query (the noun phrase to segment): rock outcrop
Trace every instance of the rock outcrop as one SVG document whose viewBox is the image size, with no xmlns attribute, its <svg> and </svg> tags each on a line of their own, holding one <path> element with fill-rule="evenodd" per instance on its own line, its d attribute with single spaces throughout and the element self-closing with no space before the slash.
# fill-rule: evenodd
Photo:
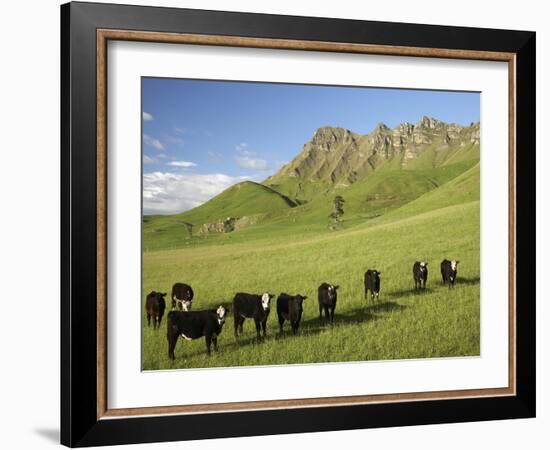
<svg viewBox="0 0 550 450">
<path fill-rule="evenodd" d="M 397 159 L 398 163 L 404 168 L 425 151 L 432 148 L 436 151 L 469 145 L 480 145 L 480 126 L 477 122 L 465 127 L 457 124 L 447 123 L 424 115 L 416 124 L 405 122 L 392 129 L 383 123 L 379 123 L 372 132 L 366 135 L 357 134 L 347 129 L 327 126 L 317 129 L 310 141 L 305 144 L 299 154 L 289 163 L 283 166 L 279 171 L 264 182 L 265 185 L 276 185 L 286 178 L 300 178 L 306 181 L 323 181 L 333 184 L 349 184 L 366 175 L 388 161 Z"/>
</svg>

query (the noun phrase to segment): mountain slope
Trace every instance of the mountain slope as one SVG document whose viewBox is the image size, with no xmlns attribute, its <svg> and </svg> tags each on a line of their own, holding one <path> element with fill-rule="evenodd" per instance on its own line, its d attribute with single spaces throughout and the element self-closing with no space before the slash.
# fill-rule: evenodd
<svg viewBox="0 0 550 450">
<path fill-rule="evenodd" d="M 479 123 L 464 127 L 454 124 L 449 124 L 424 116 L 417 124 L 403 123 L 392 129 L 381 123 L 368 135 L 361 135 L 342 128 L 324 127 L 318 129 L 309 142 L 305 144 L 301 151 L 292 161 L 281 168 L 277 173 L 265 180 L 264 184 L 290 197 L 299 203 L 309 201 L 320 193 L 327 192 L 336 187 L 346 187 L 366 178 L 378 171 L 434 168 L 466 160 L 479 160 Z"/>
<path fill-rule="evenodd" d="M 189 211 L 180 214 L 175 217 L 197 225 L 204 223 L 222 220 L 228 217 L 237 217 L 248 216 L 258 214 L 275 214 L 296 206 L 290 199 L 267 186 L 250 181 L 245 181 L 232 186 L 205 203 Z"/>
<path fill-rule="evenodd" d="M 145 216 L 143 220 L 143 242 L 144 248 L 162 247 L 171 247 L 194 235 L 198 234 L 200 227 L 205 224 L 223 221 L 229 217 L 240 218 L 246 217 L 251 225 L 280 214 L 296 206 L 291 200 L 268 187 L 251 181 L 245 181 L 232 186 L 205 203 L 193 209 L 176 215 L 154 216 Z"/>
<path fill-rule="evenodd" d="M 454 178 L 440 187 L 424 194 L 416 199 L 408 203 L 385 216 L 384 220 L 391 220 L 402 217 L 407 217 L 434 210 L 471 202 L 480 201 L 480 164 L 478 163 L 455 178 Z"/>
<path fill-rule="evenodd" d="M 300 230 L 306 232 L 320 232 L 328 228 L 328 217 L 332 209 L 333 200 L 335 195 L 340 194 L 345 198 L 344 212 L 344 220 L 347 227 L 357 225 L 374 218 L 397 210 L 426 195 L 439 191 L 470 171 L 472 167 L 479 164 L 475 161 L 468 160 L 456 163 L 428 169 L 389 171 L 376 171 L 369 176 L 349 186 L 335 188 L 319 194 L 310 201 L 273 218 L 272 223 L 277 222 L 278 226 L 282 228 L 292 227 L 296 232 Z M 437 202 L 444 203 L 447 199 L 456 197 L 451 188 L 436 196 Z M 479 186 L 477 192 L 479 198 Z"/>
</svg>

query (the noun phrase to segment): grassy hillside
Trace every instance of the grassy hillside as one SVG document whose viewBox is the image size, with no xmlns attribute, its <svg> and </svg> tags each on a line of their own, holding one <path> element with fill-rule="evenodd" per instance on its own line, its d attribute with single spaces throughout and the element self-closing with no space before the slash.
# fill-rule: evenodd
<svg viewBox="0 0 550 450">
<path fill-rule="evenodd" d="M 356 226 L 395 210 L 408 203 L 458 177 L 479 162 L 475 160 L 467 159 L 456 163 L 429 168 L 410 170 L 382 170 L 373 173 L 368 177 L 349 186 L 323 187 L 315 184 L 321 191 L 313 200 L 297 207 L 285 197 L 268 187 L 252 182 L 241 183 L 230 188 L 203 205 L 185 213 L 172 216 L 148 216 L 144 219 L 143 236 L 143 251 L 210 245 L 220 245 L 271 236 L 275 234 L 287 236 L 291 233 L 296 237 L 320 233 L 330 233 L 328 217 L 331 211 L 333 198 L 338 193 L 346 199 L 344 220 L 346 228 Z M 229 216 L 238 217 L 244 216 L 257 218 L 253 226 L 227 234 L 214 234 L 207 236 L 199 236 L 198 232 L 201 224 L 223 219 Z M 189 234 L 185 223 L 193 223 L 193 237 Z M 465 200 L 469 201 L 476 198 L 474 193 Z M 452 197 L 460 194 L 451 192 Z M 449 194 L 439 194 L 444 197 Z"/>
<path fill-rule="evenodd" d="M 143 250 L 166 248 L 181 247 L 189 244 L 188 240 L 192 237 L 186 224 L 193 224 L 193 235 L 198 234 L 200 226 L 205 223 L 211 223 L 226 219 L 228 217 L 241 217 L 246 216 L 251 218 L 254 224 L 269 219 L 293 208 L 295 204 L 284 196 L 266 186 L 251 181 L 247 181 L 232 186 L 217 196 L 198 207 L 180 214 L 168 216 L 145 216 L 143 223 Z"/>
<path fill-rule="evenodd" d="M 427 212 L 374 226 L 362 226 L 336 233 L 299 240 L 276 236 L 263 241 L 257 240 L 222 246 L 208 246 L 170 251 L 146 252 L 143 261 L 143 295 L 153 289 L 168 291 L 175 280 L 190 282 L 195 290 L 195 309 L 214 307 L 220 303 L 229 304 L 236 291 L 279 293 L 283 292 L 307 294 L 301 336 L 277 339 L 277 321 L 274 309 L 268 321 L 268 340 L 260 345 L 254 342 L 254 325 L 247 319 L 244 337 L 237 343 L 232 334 L 232 316 L 228 321 L 219 340 L 220 352 L 209 358 L 204 354 L 204 340 L 189 342 L 180 340 L 176 349 L 176 362 L 168 361 L 164 325 L 159 332 L 144 327 L 143 369 L 155 369 L 276 364 L 479 355 L 479 202 L 472 202 Z M 340 285 L 335 327 L 329 328 L 319 325 L 315 290 L 323 280 Z M 382 271 L 382 291 L 377 304 L 364 301 L 362 281 L 364 271 L 372 266 Z M 438 264 L 444 257 L 461 259 L 458 286 L 452 291 L 441 285 L 437 270 Z M 427 291 L 414 293 L 411 266 L 416 259 L 429 260 L 431 269 Z"/>
<path fill-rule="evenodd" d="M 400 208 L 388 214 L 383 220 L 394 220 L 397 218 L 406 217 L 420 213 L 450 206 L 479 201 L 480 197 L 480 166 L 478 162 L 471 168 L 435 190 L 428 192 Z"/>
</svg>

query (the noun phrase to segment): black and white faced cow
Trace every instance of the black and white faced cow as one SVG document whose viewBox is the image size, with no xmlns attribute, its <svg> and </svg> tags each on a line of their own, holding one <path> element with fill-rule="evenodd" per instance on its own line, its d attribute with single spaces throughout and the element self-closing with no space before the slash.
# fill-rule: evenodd
<svg viewBox="0 0 550 450">
<path fill-rule="evenodd" d="M 368 292 L 370 289 L 371 296 L 371 300 L 377 300 L 379 296 L 380 290 L 380 276 L 381 272 L 374 269 L 370 269 L 365 272 L 364 277 L 364 291 L 365 299 L 369 298 L 368 297 Z"/>
<path fill-rule="evenodd" d="M 334 311 L 336 306 L 337 300 L 337 290 L 339 287 L 338 285 L 334 285 L 324 282 L 318 288 L 319 317 L 321 322 L 323 322 L 323 310 L 325 314 L 325 323 L 334 323 Z"/>
<path fill-rule="evenodd" d="M 271 300 L 274 296 L 268 293 L 263 293 L 262 295 L 242 293 L 237 293 L 234 298 L 233 302 L 234 332 L 236 339 L 243 331 L 243 324 L 246 318 L 250 318 L 254 319 L 257 333 L 257 339 L 260 340 L 260 330 L 264 331 L 263 332 L 264 339 L 266 335 L 266 325 L 270 310 L 270 304 Z"/>
<path fill-rule="evenodd" d="M 176 305 L 181 311 L 190 311 L 194 294 L 192 287 L 184 283 L 176 283 L 173 285 L 171 299 L 172 297 L 172 309 L 176 309 Z"/>
<path fill-rule="evenodd" d="M 454 287 L 456 280 L 459 261 L 455 260 L 451 260 L 444 259 L 441 263 L 441 272 L 443 283 L 449 285 L 449 289 Z"/>
<path fill-rule="evenodd" d="M 415 289 L 421 289 L 419 288 L 425 289 L 428 276 L 428 262 L 416 261 L 413 265 L 412 272 L 415 285 Z"/>
<path fill-rule="evenodd" d="M 153 318 L 153 328 L 157 328 L 160 327 L 160 324 L 165 311 L 166 305 L 164 297 L 168 294 L 152 291 L 147 295 L 146 300 L 145 308 L 146 310 L 148 326 L 152 325 L 151 324 L 151 318 Z"/>
<path fill-rule="evenodd" d="M 293 334 L 297 334 L 299 329 L 303 308 L 303 301 L 308 298 L 299 294 L 292 296 L 282 292 L 277 299 L 277 312 L 280 330 L 281 335 L 283 332 L 283 325 L 286 320 L 290 321 L 293 333 Z"/>
<path fill-rule="evenodd" d="M 179 336 L 186 340 L 193 340 L 205 337 L 207 355 L 211 355 L 211 344 L 214 343 L 214 351 L 217 351 L 217 339 L 222 331 L 226 316 L 230 311 L 221 305 L 216 309 L 197 311 L 178 311 L 176 310 L 169 312 L 167 326 L 168 354 L 169 358 L 175 360 L 174 352 Z"/>
</svg>

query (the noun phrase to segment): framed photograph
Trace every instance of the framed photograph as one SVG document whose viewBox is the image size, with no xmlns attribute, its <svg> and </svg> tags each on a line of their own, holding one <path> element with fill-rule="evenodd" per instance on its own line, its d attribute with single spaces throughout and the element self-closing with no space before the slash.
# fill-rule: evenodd
<svg viewBox="0 0 550 450">
<path fill-rule="evenodd" d="M 531 32 L 70 2 L 61 7 L 62 100 L 62 191 L 61 442 L 70 447 L 535 417 L 535 33 Z"/>
</svg>

